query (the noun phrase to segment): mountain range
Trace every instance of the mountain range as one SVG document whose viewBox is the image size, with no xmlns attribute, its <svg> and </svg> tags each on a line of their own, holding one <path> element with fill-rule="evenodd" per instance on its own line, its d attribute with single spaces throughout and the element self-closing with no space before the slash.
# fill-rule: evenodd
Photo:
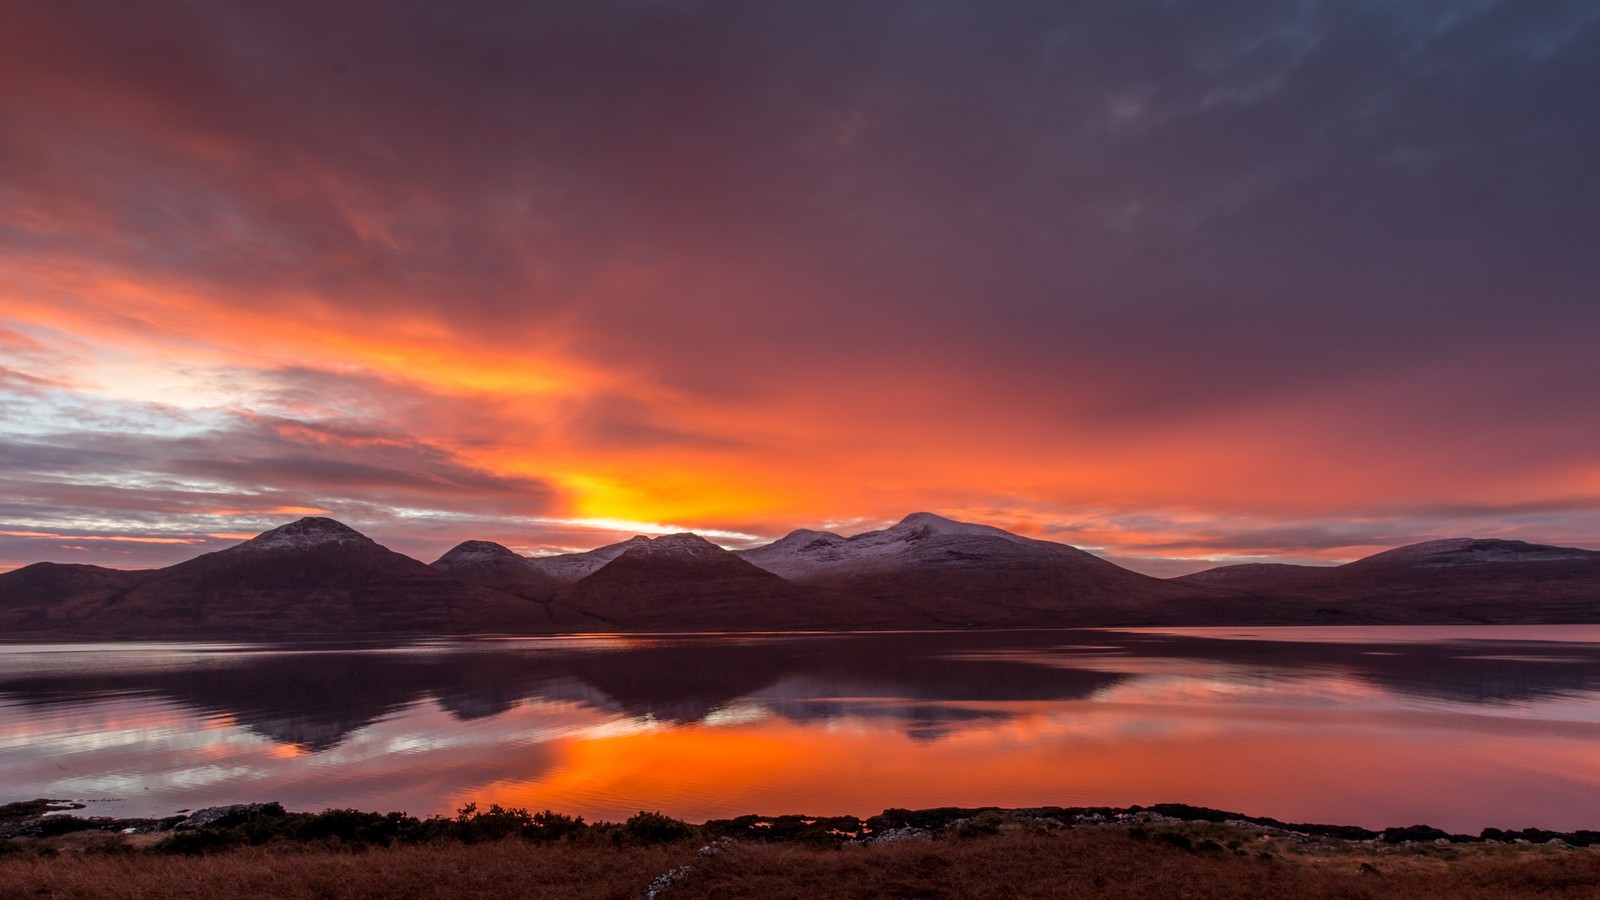
<svg viewBox="0 0 1600 900">
<path fill-rule="evenodd" d="M 340 522 L 315 516 L 280 526 L 235 546 L 161 569 L 136 571 L 43 562 L 0 574 L 0 638 L 244 637 L 317 637 L 390 634 L 547 633 L 642 631 L 803 631 L 807 630 L 1301 624 L 1487 624 L 1600 622 L 1600 552 L 1507 541 L 1466 538 L 1409 545 L 1339 566 L 1238 565 L 1165 580 L 1135 573 L 1075 547 L 916 512 L 889 528 L 850 536 L 802 529 L 761 548 L 730 552 L 692 533 L 635 538 L 582 553 L 527 558 L 491 541 L 466 540 L 429 565 L 383 547 Z"/>
</svg>

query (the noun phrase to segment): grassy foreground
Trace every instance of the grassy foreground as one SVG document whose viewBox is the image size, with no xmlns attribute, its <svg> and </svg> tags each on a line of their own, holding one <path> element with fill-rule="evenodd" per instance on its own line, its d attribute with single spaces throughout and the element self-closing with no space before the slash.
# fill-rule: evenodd
<svg viewBox="0 0 1600 900">
<path fill-rule="evenodd" d="M 182 830 L 155 831 L 142 820 L 76 820 L 100 825 L 76 828 L 13 815 L 0 855 L 0 897 L 55 897 L 520 898 L 832 898 L 836 897 L 1019 898 L 1189 897 L 1206 898 L 1600 897 L 1600 848 L 1509 840 L 1340 836 L 1349 829 L 1266 825 L 1205 810 L 1187 820 L 1153 811 L 993 810 L 890 811 L 868 820 L 753 816 L 692 826 L 651 813 L 624 822 L 589 825 L 567 817 L 498 809 L 427 820 L 337 810 L 319 814 L 291 814 L 269 805 Z"/>
</svg>

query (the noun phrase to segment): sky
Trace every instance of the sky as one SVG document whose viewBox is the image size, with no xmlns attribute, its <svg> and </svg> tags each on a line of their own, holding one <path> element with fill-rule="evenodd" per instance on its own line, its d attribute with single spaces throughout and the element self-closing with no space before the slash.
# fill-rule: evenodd
<svg viewBox="0 0 1600 900">
<path fill-rule="evenodd" d="M 306 514 L 328 514 L 425 561 L 465 538 L 496 540 L 526 554 L 586 549 L 634 534 L 694 530 L 729 547 L 753 546 L 804 526 L 854 534 L 924 509 L 1075 545 L 1160 576 L 1241 561 L 1337 562 L 1415 540 L 1471 535 L 1600 548 L 1600 5 L 1589 1 L 905 2 L 267 3 L 59 1 L 0 6 L 0 569 L 42 560 L 143 568 L 180 561 Z"/>
</svg>

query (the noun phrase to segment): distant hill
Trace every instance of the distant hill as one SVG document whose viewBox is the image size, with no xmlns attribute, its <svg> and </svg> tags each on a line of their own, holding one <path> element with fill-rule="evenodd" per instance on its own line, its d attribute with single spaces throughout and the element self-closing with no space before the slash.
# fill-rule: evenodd
<svg viewBox="0 0 1600 900">
<path fill-rule="evenodd" d="M 222 637 L 631 631 L 745 631 L 1183 625 L 1537 623 L 1600 622 L 1600 552 L 1506 541 L 1465 538 L 1408 545 L 1341 566 L 1240 565 L 1165 580 L 1134 573 L 1077 548 L 917 512 L 891 527 L 850 537 L 800 530 L 764 547 L 731 553 L 693 534 L 639 537 L 582 553 L 530 559 L 489 541 L 464 541 L 429 566 L 392 551 L 335 520 L 312 517 L 275 528 L 241 544 L 159 570 L 121 571 L 91 566 L 38 563 L 0 575 L 0 636 L 18 638 Z"/>
<path fill-rule="evenodd" d="M 1526 624 L 1600 622 L 1600 552 L 1496 539 L 1455 538 L 1403 546 L 1339 566 L 1304 566 L 1273 564 L 1254 564 L 1220 567 L 1179 577 L 1172 581 L 1335 605 L 1352 615 L 1383 622 L 1430 624 Z"/>
<path fill-rule="evenodd" d="M 82 628 L 96 611 L 153 573 L 149 570 L 124 571 L 88 565 L 39 562 L 0 575 L 0 635 L 9 636 L 36 633 L 72 632 Z"/>
</svg>

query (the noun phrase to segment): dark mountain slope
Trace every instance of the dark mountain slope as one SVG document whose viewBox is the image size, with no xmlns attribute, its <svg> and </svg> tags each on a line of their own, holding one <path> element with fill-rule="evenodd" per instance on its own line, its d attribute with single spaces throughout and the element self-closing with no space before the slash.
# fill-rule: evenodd
<svg viewBox="0 0 1600 900">
<path fill-rule="evenodd" d="M 556 603 L 613 624 L 619 629 L 679 631 L 786 630 L 928 626 L 929 619 L 890 606 L 792 582 L 761 569 L 693 534 L 669 535 L 638 543 L 558 595 Z"/>
<path fill-rule="evenodd" d="M 1494 539 L 1459 538 L 1408 545 L 1334 567 L 1263 565 L 1221 567 L 1177 578 L 1173 582 L 1222 586 L 1263 595 L 1334 604 L 1354 615 L 1378 621 L 1408 624 L 1527 624 L 1600 622 L 1600 552 Z"/>
<path fill-rule="evenodd" d="M 82 592 L 64 604 L 38 594 L 20 605 L 32 611 L 18 632 L 67 634 L 82 637 L 409 633 L 518 632 L 560 629 L 579 619 L 564 614 L 557 616 L 549 607 L 485 588 L 466 585 L 385 547 L 332 519 L 308 518 L 271 530 L 241 544 L 132 578 L 124 585 Z"/>
<path fill-rule="evenodd" d="M 470 540 L 457 545 L 430 565 L 435 570 L 464 583 L 487 587 L 529 599 L 548 601 L 566 582 L 540 570 L 530 560 L 497 543 L 477 540 Z"/>
<path fill-rule="evenodd" d="M 126 571 L 87 565 L 40 562 L 0 575 L 0 634 L 6 637 L 72 627 L 88 611 L 97 608 L 152 574 L 151 570 Z"/>
</svg>

